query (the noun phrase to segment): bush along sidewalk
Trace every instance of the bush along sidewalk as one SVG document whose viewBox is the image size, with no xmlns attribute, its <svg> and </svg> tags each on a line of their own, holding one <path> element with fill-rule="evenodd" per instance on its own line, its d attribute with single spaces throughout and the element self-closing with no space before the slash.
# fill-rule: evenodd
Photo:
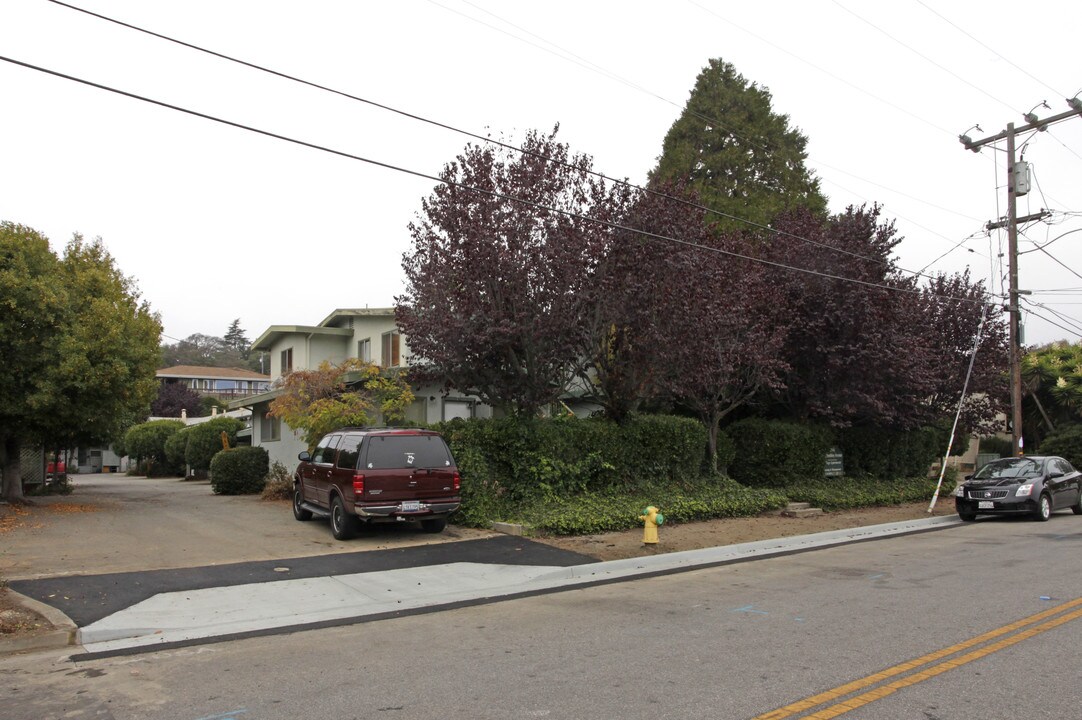
<svg viewBox="0 0 1082 720">
<path fill-rule="evenodd" d="M 513 419 L 454 421 L 435 425 L 450 444 L 462 476 L 462 508 L 450 519 L 457 524 L 484 528 L 496 521 L 527 524 L 540 533 L 571 535 L 625 530 L 640 527 L 639 514 L 649 505 L 661 506 L 668 522 L 679 523 L 719 518 L 752 516 L 784 507 L 789 502 L 809 502 L 825 511 L 930 500 L 936 480 L 920 477 L 888 481 L 868 476 L 804 480 L 823 467 L 831 436 L 825 428 L 772 421 L 746 421 L 732 428 L 733 439 L 718 437 L 725 458 L 747 479 L 743 484 L 723 475 L 703 474 L 706 440 L 704 428 L 692 419 L 668 416 L 638 416 L 623 426 L 603 420 L 550 419 L 524 422 Z M 955 486 L 952 475 L 943 482 L 947 493 Z"/>
</svg>

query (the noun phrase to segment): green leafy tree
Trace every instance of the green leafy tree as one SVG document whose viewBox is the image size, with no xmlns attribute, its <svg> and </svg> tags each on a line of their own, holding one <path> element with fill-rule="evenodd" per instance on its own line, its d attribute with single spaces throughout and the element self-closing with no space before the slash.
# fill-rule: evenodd
<svg viewBox="0 0 1082 720">
<path fill-rule="evenodd" d="M 161 349 L 163 366 L 190 365 L 212 367 L 245 367 L 246 363 L 240 352 L 220 337 L 195 333 L 173 344 L 162 344 Z"/>
<path fill-rule="evenodd" d="M 818 181 L 805 166 L 807 139 L 799 130 L 790 127 L 788 116 L 774 113 L 769 90 L 745 79 L 732 64 L 712 58 L 699 76 L 683 111 L 666 135 L 658 164 L 649 177 L 652 182 L 667 180 L 684 182 L 699 195 L 703 204 L 722 213 L 766 225 L 781 213 L 799 207 L 807 208 L 818 214 L 826 213 L 826 200 L 820 191 Z M 719 215 L 707 217 L 721 231 L 747 228 L 747 224 Z"/>
<path fill-rule="evenodd" d="M 60 271 L 58 259 L 50 249 L 47 238 L 30 228 L 4 221 L 0 223 L 0 356 L 3 360 L 0 364 L 0 449 L 3 471 L 3 497 L 10 501 L 22 500 L 20 455 L 23 442 L 28 439 L 27 426 L 39 417 L 31 403 L 38 393 L 38 381 L 56 359 L 61 329 L 67 325 L 70 308 L 63 283 L 59 281 Z"/>
<path fill-rule="evenodd" d="M 269 414 L 282 420 L 293 429 L 302 431 L 305 442 L 312 447 L 321 436 L 338 427 L 367 425 L 381 417 L 384 422 L 400 421 L 415 397 L 402 374 L 382 374 L 376 365 L 354 358 L 350 358 L 336 365 L 324 360 L 316 370 L 297 370 L 285 377 L 282 385 L 283 393 L 271 403 Z"/>
<path fill-rule="evenodd" d="M 1082 422 L 1082 342 L 1074 344 L 1064 341 L 1058 341 L 1035 349 L 1024 355 L 1021 362 L 1024 393 L 1023 404 L 1023 425 L 1026 447 L 1038 445 L 1043 437 L 1059 430 L 1061 425 Z"/>
<path fill-rule="evenodd" d="M 35 425 L 47 447 L 60 448 L 106 444 L 122 435 L 128 426 L 145 418 L 159 390 L 155 372 L 160 360 L 158 345 L 161 329 L 159 318 L 141 298 L 133 280 L 123 275 L 99 238 L 88 243 L 77 233 L 68 244 L 60 261 L 57 279 L 66 289 L 68 298 L 68 320 L 58 338 L 56 356 L 39 378 L 38 392 L 30 403 L 36 414 Z"/>
</svg>

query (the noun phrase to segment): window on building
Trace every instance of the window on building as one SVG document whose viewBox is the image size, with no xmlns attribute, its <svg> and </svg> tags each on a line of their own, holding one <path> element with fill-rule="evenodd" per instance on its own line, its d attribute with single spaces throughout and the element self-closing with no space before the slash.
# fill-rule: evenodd
<svg viewBox="0 0 1082 720">
<path fill-rule="evenodd" d="M 272 417 L 266 412 L 261 414 L 260 423 L 260 441 L 263 442 L 280 440 L 281 434 L 281 423 L 280 418 Z"/>
<path fill-rule="evenodd" d="M 400 333 L 396 330 L 382 335 L 382 344 L 381 367 L 398 367 L 400 364 Z"/>
<path fill-rule="evenodd" d="M 280 369 L 281 367 L 280 375 L 285 376 L 293 371 L 293 350 L 291 347 L 281 351 L 280 356 Z"/>
<path fill-rule="evenodd" d="M 363 362 L 367 363 L 372 361 L 371 348 L 371 338 L 366 338 L 366 339 L 358 341 L 358 346 L 357 357 Z"/>
</svg>

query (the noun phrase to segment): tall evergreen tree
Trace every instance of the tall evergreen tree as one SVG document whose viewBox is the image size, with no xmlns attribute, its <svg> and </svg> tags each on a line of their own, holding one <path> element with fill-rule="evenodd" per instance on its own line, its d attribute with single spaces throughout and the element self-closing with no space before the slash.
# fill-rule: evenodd
<svg viewBox="0 0 1082 720">
<path fill-rule="evenodd" d="M 236 318 L 231 323 L 223 339 L 226 345 L 237 351 L 244 360 L 248 360 L 251 342 L 247 337 L 245 332 L 240 326 L 240 319 Z"/>
<path fill-rule="evenodd" d="M 685 183 L 699 195 L 703 204 L 723 214 L 706 217 L 721 231 L 748 229 L 748 224 L 732 218 L 742 218 L 765 226 L 782 212 L 802 207 L 822 215 L 826 210 L 826 198 L 821 194 L 818 181 L 805 165 L 807 138 L 798 130 L 790 127 L 788 116 L 774 113 L 769 90 L 745 79 L 732 64 L 712 58 L 698 77 L 683 112 L 667 133 L 657 167 L 651 172 L 650 181 L 672 180 Z"/>
</svg>

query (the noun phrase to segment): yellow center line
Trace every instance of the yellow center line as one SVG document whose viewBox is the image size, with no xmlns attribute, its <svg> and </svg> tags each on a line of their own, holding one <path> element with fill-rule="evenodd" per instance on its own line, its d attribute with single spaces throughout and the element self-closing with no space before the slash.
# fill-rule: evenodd
<svg viewBox="0 0 1082 720">
<path fill-rule="evenodd" d="M 1022 629 L 1068 610 L 1082 605 L 1082 598 L 1077 598 L 1066 603 L 967 640 L 812 696 L 758 716 L 751 720 L 781 720 L 879 683 L 896 676 L 916 670 L 922 666 Z M 890 694 L 900 687 L 905 687 L 979 658 L 1082 616 L 1082 609 L 1032 628 L 1015 636 L 913 675 L 809 716 L 808 720 L 834 717 L 854 708 Z M 859 698 L 869 698 L 855 705 L 850 705 Z M 828 715 L 822 714 L 837 709 L 841 710 Z"/>
</svg>

